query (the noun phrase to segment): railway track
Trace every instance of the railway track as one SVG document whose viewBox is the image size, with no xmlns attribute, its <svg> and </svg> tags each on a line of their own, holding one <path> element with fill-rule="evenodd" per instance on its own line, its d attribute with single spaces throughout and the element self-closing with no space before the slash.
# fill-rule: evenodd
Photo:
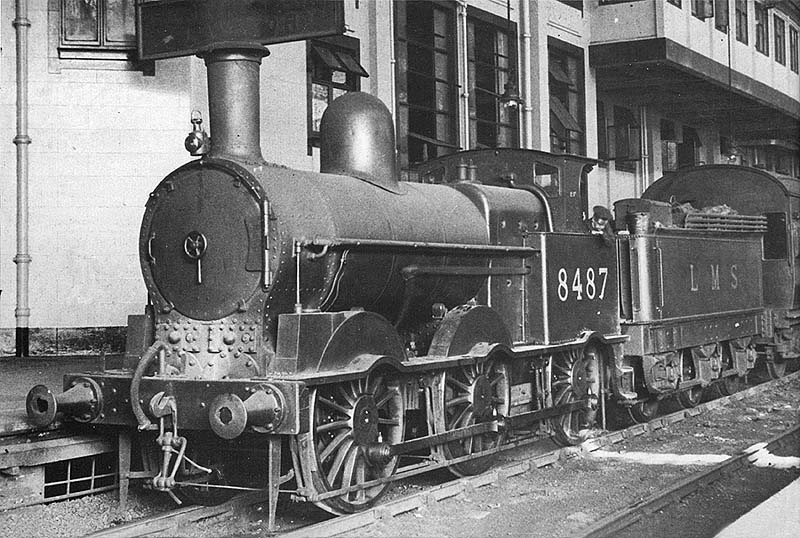
<svg viewBox="0 0 800 538">
<path fill-rule="evenodd" d="M 583 452 L 589 453 L 663 428 L 667 426 L 718 408 L 730 400 L 740 400 L 764 391 L 776 384 L 800 377 L 798 372 L 780 379 L 760 384 L 729 396 L 701 404 L 694 408 L 665 415 L 646 423 L 607 433 L 589 440 L 578 446 L 552 450 L 501 466 L 481 475 L 453 480 L 377 506 L 369 510 L 346 516 L 341 516 L 278 534 L 281 538 L 328 537 L 367 527 L 379 521 L 385 521 L 405 513 L 458 496 L 462 493 L 486 486 L 498 484 L 507 479 L 575 456 Z M 110 528 L 90 535 L 94 537 L 129 537 L 167 532 L 181 526 L 224 516 L 238 509 L 266 501 L 266 493 L 252 492 L 235 498 L 227 503 L 215 507 L 191 506 Z M 631 524 L 644 515 L 688 494 L 728 472 L 747 458 L 744 454 L 718 465 L 703 475 L 687 479 L 668 491 L 659 493 L 622 513 L 616 514 L 593 525 L 586 537 L 605 536 L 617 529 Z"/>
<path fill-rule="evenodd" d="M 644 518 L 670 505 L 707 486 L 748 465 L 748 458 L 753 454 L 753 450 L 746 450 L 739 454 L 713 466 L 708 470 L 689 477 L 679 482 L 669 489 L 655 494 L 634 505 L 600 520 L 584 531 L 579 538 L 601 538 L 612 536 Z M 796 443 L 800 432 L 800 424 L 775 436 L 766 442 L 767 448 L 771 451 L 785 447 L 791 443 Z"/>
</svg>

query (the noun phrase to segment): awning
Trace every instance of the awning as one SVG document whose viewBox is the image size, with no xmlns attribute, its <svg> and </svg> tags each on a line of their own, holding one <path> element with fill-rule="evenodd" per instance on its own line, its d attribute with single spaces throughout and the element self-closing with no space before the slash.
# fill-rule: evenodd
<svg viewBox="0 0 800 538">
<path fill-rule="evenodd" d="M 352 54 L 346 51 L 337 49 L 337 50 L 332 49 L 318 43 L 313 43 L 311 46 L 312 50 L 329 69 L 333 70 L 342 71 L 363 77 L 370 77 L 366 71 L 359 63 Z"/>
<path fill-rule="evenodd" d="M 564 127 L 566 129 L 572 131 L 583 132 L 583 130 L 577 121 L 569 111 L 561 102 L 558 98 L 551 96 L 550 99 L 550 110 Z"/>
</svg>

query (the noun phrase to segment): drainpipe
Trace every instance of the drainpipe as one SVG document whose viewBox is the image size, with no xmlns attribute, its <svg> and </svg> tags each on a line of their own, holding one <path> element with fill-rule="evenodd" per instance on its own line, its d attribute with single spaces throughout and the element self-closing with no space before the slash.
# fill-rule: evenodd
<svg viewBox="0 0 800 538">
<path fill-rule="evenodd" d="M 28 33 L 31 25 L 28 15 L 28 0 L 16 0 L 16 17 L 13 22 L 16 32 L 16 47 L 17 133 L 13 141 L 16 146 L 17 168 L 17 253 L 14 259 L 16 266 L 16 291 L 17 305 L 15 309 L 16 325 L 16 357 L 29 356 L 29 329 L 30 311 L 28 299 L 29 267 L 31 260 L 28 250 L 29 215 L 28 210 L 28 147 L 31 142 L 28 132 Z"/>
<path fill-rule="evenodd" d="M 640 106 L 639 112 L 640 114 L 640 136 L 641 158 L 641 183 L 639 191 L 636 196 L 640 196 L 649 185 L 650 181 L 650 157 L 648 145 L 648 135 L 647 110 L 646 106 Z"/>
<path fill-rule="evenodd" d="M 469 72 L 469 66 L 467 36 L 468 32 L 467 9 L 467 0 L 458 0 L 456 8 L 457 10 L 457 20 L 461 31 L 457 32 L 458 38 L 458 49 L 457 60 L 460 64 L 458 85 L 459 84 L 461 91 L 459 96 L 460 98 L 459 109 L 461 116 L 458 145 L 463 149 L 469 149 L 470 139 L 470 130 L 469 99 L 470 95 L 468 74 Z"/>
<path fill-rule="evenodd" d="M 522 148 L 527 149 L 533 149 L 533 100 L 531 66 L 531 23 L 530 0 L 520 0 L 521 8 L 521 19 L 520 23 L 522 35 L 521 82 L 523 91 L 522 136 Z"/>
</svg>

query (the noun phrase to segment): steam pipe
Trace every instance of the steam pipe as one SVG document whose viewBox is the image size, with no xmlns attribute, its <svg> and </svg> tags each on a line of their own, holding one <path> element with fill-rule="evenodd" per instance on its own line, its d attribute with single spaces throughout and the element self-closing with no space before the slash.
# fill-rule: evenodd
<svg viewBox="0 0 800 538">
<path fill-rule="evenodd" d="M 16 266 L 16 295 L 17 305 L 15 309 L 16 327 L 16 357 L 29 356 L 29 323 L 30 317 L 29 298 L 29 267 L 31 260 L 28 249 L 29 216 L 28 205 L 28 167 L 29 163 L 28 150 L 31 140 L 28 134 L 28 33 L 31 25 L 28 15 L 28 0 L 16 0 L 16 17 L 13 22 L 16 32 L 16 47 L 17 133 L 12 142 L 16 145 L 17 169 L 17 253 L 14 259 Z"/>
<path fill-rule="evenodd" d="M 263 161 L 260 145 L 260 69 L 261 59 L 270 53 L 264 47 L 252 48 L 222 49 L 211 50 L 203 55 L 207 69 L 208 92 L 211 135 L 211 148 L 209 156 L 236 158 L 251 162 L 259 162 Z"/>
</svg>

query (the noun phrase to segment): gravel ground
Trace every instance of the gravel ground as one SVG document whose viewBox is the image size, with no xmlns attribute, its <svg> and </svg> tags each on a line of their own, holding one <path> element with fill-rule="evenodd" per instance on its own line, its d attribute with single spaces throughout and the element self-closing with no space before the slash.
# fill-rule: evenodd
<svg viewBox="0 0 800 538">
<path fill-rule="evenodd" d="M 346 535 L 351 537 L 442 536 L 446 537 L 493 536 L 559 537 L 572 535 L 593 522 L 642 499 L 699 470 L 698 466 L 646 465 L 584 455 L 508 479 L 499 485 L 480 488 Z M 735 454 L 754 443 L 765 440 L 799 422 L 800 379 L 793 379 L 759 395 L 728 403 L 722 408 L 616 445 L 608 450 L 688 454 Z M 115 492 L 45 505 L 22 508 L 0 514 L 0 536 L 30 537 L 82 536 L 103 528 L 172 508 L 172 503 L 161 494 L 133 489 L 129 510 L 118 513 Z M 266 531 L 266 512 L 264 506 L 255 506 L 229 516 L 173 529 L 158 536 L 263 536 Z M 318 521 L 329 517 L 311 505 L 282 502 L 279 531 L 285 531 L 297 526 L 299 521 Z M 440 472 L 426 475 L 416 482 L 395 487 L 396 494 L 413 493 L 448 476 Z M 797 470 L 779 471 L 759 475 L 759 484 L 777 484 L 799 475 Z M 703 514 L 692 514 L 692 502 L 683 502 L 679 516 L 686 519 Z M 749 509 L 726 497 L 725 505 L 733 507 L 734 517 Z"/>
</svg>

